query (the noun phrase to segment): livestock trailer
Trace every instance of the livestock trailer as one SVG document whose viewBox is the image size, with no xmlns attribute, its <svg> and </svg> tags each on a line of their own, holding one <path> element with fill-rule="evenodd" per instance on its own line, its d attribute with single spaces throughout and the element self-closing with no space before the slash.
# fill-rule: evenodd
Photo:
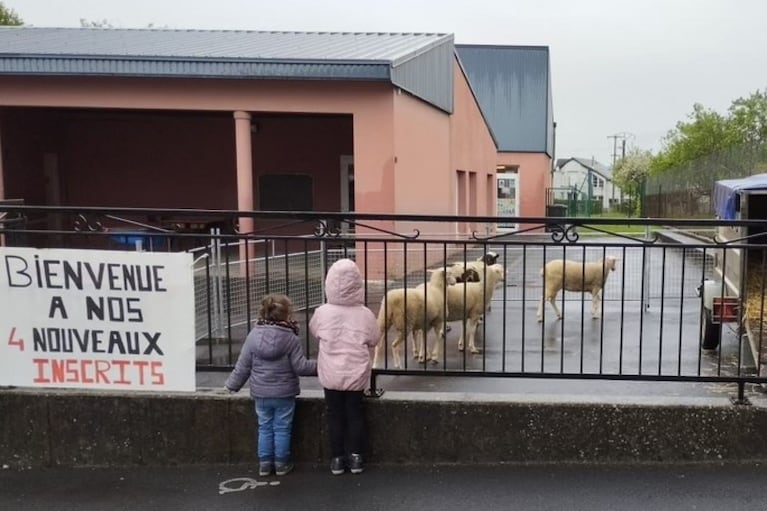
<svg viewBox="0 0 767 511">
<path fill-rule="evenodd" d="M 767 270 L 767 218 L 767 173 L 741 178 L 715 181 L 712 197 L 714 211 L 718 219 L 728 220 L 755 221 L 741 225 L 722 225 L 717 230 L 717 247 L 714 251 L 714 279 L 704 281 L 700 288 L 703 298 L 703 313 L 701 335 L 703 349 L 714 349 L 719 346 L 722 323 L 735 323 L 738 334 L 746 334 L 757 371 L 767 362 L 767 319 L 765 315 Z"/>
</svg>

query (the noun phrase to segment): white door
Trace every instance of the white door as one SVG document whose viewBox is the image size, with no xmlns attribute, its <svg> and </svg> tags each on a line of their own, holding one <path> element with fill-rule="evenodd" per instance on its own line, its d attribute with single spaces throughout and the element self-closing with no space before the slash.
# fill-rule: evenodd
<svg viewBox="0 0 767 511">
<path fill-rule="evenodd" d="M 497 173 L 497 213 L 499 217 L 518 217 L 518 210 L 519 182 L 517 173 Z M 519 226 L 515 223 L 499 223 L 498 228 L 502 230 L 517 230 Z"/>
<path fill-rule="evenodd" d="M 340 212 L 355 212 L 354 196 L 355 192 L 354 185 L 354 162 L 353 155 L 342 155 L 340 158 Z M 344 223 L 342 226 L 342 232 L 353 232 L 354 228 Z"/>
</svg>

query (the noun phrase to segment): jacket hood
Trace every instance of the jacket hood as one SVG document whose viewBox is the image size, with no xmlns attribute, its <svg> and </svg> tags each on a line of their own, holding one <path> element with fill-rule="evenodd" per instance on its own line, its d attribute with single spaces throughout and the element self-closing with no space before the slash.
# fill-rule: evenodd
<svg viewBox="0 0 767 511">
<path fill-rule="evenodd" d="M 364 298 L 363 280 L 358 267 L 355 262 L 349 259 L 342 259 L 335 262 L 328 271 L 325 283 L 326 287 L 325 291 L 328 303 L 339 305 L 358 305 L 363 304 Z"/>
<path fill-rule="evenodd" d="M 259 357 L 265 360 L 276 360 L 284 356 L 288 350 L 288 341 L 292 333 L 287 327 L 276 326 L 272 325 L 256 327 L 263 329 L 260 341 L 255 344 L 254 349 L 254 353 Z"/>
</svg>

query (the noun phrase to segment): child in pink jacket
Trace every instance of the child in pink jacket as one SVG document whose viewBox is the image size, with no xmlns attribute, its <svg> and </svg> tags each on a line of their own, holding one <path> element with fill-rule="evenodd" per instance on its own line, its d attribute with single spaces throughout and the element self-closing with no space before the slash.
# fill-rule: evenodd
<svg viewBox="0 0 767 511">
<path fill-rule="evenodd" d="M 343 474 L 347 465 L 352 474 L 359 474 L 364 470 L 362 454 L 364 449 L 366 433 L 363 393 L 370 381 L 372 351 L 379 339 L 377 323 L 374 313 L 364 305 L 364 285 L 360 271 L 355 262 L 349 259 L 341 259 L 333 264 L 328 271 L 325 284 L 326 303 L 315 310 L 309 325 L 311 333 L 319 340 L 318 377 L 324 389 L 327 413 L 331 455 L 331 472 L 335 475 Z"/>
</svg>

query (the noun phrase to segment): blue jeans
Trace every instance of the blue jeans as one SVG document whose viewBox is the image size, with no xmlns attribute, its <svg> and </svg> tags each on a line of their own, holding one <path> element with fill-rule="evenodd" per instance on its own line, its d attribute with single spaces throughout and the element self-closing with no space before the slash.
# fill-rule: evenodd
<svg viewBox="0 0 767 511">
<path fill-rule="evenodd" d="M 255 409 L 258 421 L 258 455 L 259 461 L 266 461 L 289 462 L 290 456 L 292 425 L 295 408 L 295 398 L 255 398 Z"/>
</svg>

